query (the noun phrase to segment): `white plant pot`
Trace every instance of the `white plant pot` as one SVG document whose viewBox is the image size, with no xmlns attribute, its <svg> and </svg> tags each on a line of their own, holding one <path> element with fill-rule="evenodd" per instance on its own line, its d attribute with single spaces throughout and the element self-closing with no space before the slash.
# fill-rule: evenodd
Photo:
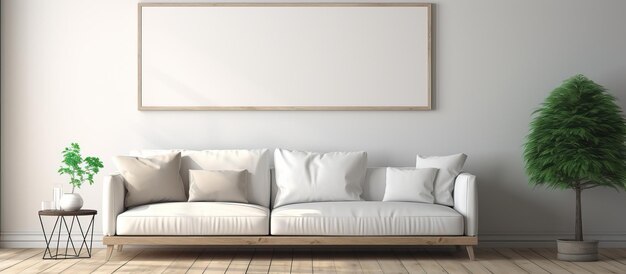
<svg viewBox="0 0 626 274">
<path fill-rule="evenodd" d="M 83 200 L 81 196 L 77 193 L 65 193 L 61 198 L 60 203 L 61 209 L 65 211 L 75 211 L 81 209 L 83 205 Z"/>
</svg>

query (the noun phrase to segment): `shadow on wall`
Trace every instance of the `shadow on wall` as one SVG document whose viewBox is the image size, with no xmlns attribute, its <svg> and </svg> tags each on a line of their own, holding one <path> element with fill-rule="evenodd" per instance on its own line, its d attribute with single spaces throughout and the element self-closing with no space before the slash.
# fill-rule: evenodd
<svg viewBox="0 0 626 274">
<path fill-rule="evenodd" d="M 524 231 L 528 233 L 536 223 L 546 232 L 546 227 L 551 227 L 550 231 L 559 231 L 562 224 L 566 221 L 559 207 L 547 206 L 545 200 L 554 198 L 560 202 L 561 197 L 555 197 L 551 190 L 544 190 L 540 187 L 534 189 L 525 181 L 512 181 L 511 178 L 526 178 L 524 174 L 518 175 L 514 173 L 523 172 L 523 162 L 511 161 L 510 157 L 488 157 L 490 161 L 484 161 L 485 166 L 480 167 L 477 175 L 479 203 L 479 234 L 488 235 L 501 233 L 512 234 Z M 521 223 L 515 231 L 511 231 L 510 223 Z M 549 200 L 550 204 L 556 201 Z M 490 230 L 485 230 L 486 226 Z"/>
</svg>

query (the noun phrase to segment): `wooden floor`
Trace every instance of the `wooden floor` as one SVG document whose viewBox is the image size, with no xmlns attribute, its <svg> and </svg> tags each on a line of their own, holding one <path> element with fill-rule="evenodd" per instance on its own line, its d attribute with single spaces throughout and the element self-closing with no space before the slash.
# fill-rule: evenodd
<svg viewBox="0 0 626 274">
<path fill-rule="evenodd" d="M 337 249 L 238 249 L 234 248 L 226 249 L 140 249 L 128 248 L 121 252 L 115 251 L 109 263 L 104 261 L 105 249 L 94 249 L 94 255 L 92 259 L 41 260 L 43 249 L 0 249 L 0 272 L 7 273 L 194 273 L 508 273 L 626 273 L 626 249 L 601 249 L 600 261 L 581 263 L 556 261 L 554 249 L 516 249 L 500 248 L 492 249 L 480 248 L 476 250 L 476 261 L 469 261 L 464 251 L 455 251 L 451 249 L 358 249 L 341 248 Z"/>
</svg>

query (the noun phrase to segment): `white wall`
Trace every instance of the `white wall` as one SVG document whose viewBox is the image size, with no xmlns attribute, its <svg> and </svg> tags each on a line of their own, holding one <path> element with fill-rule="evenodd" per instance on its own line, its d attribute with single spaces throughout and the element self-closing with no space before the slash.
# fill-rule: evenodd
<svg viewBox="0 0 626 274">
<path fill-rule="evenodd" d="M 445 0 L 435 1 L 435 109 L 431 111 L 403 112 L 140 112 L 136 110 L 136 23 L 137 1 L 119 0 L 82 1 L 78 0 L 2 0 L 1 162 L 1 228 L 3 245 L 23 246 L 42 243 L 36 213 L 42 200 L 51 200 L 53 184 L 65 183 L 66 179 L 56 174 L 62 148 L 74 140 L 80 142 L 86 154 L 100 156 L 104 161 L 106 174 L 114 170 L 110 157 L 138 148 L 180 148 L 199 149 L 280 147 L 307 150 L 368 150 L 371 166 L 413 166 L 415 154 L 439 155 L 465 151 L 470 157 L 465 168 L 479 177 L 480 231 L 482 241 L 493 245 L 520 240 L 531 245 L 573 233 L 573 192 L 530 188 L 523 171 L 522 147 L 531 113 L 553 88 L 566 78 L 581 72 L 612 91 L 626 109 L 626 1 L 555 1 Z M 626 193 L 607 189 L 594 189 L 584 193 L 584 222 L 588 238 L 612 240 L 612 245 L 626 246 Z M 85 207 L 101 209 L 100 174 L 96 185 L 83 187 L 80 192 L 86 200 Z M 99 217 L 96 232 L 101 231 Z"/>
</svg>

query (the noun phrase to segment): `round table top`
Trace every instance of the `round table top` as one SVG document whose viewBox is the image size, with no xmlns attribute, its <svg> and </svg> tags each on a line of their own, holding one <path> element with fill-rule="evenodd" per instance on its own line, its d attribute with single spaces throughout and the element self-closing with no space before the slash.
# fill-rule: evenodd
<svg viewBox="0 0 626 274">
<path fill-rule="evenodd" d="M 41 216 L 73 216 L 92 215 L 96 215 L 97 211 L 96 210 L 88 209 L 82 209 L 74 211 L 54 210 L 41 210 L 37 213 Z"/>
</svg>

